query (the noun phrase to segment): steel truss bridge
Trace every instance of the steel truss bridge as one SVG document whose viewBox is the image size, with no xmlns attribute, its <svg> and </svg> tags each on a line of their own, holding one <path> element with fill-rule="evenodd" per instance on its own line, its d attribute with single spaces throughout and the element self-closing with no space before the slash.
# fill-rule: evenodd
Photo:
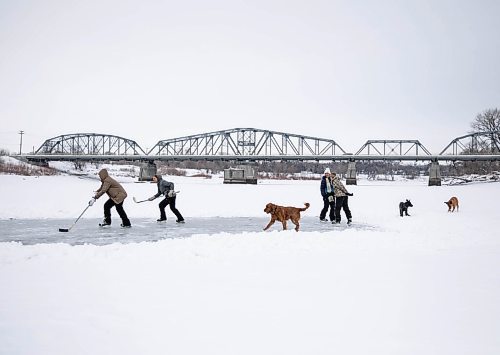
<svg viewBox="0 0 500 355">
<path fill-rule="evenodd" d="M 79 133 L 63 135 L 48 139 L 41 145 L 35 153 L 35 155 L 77 155 L 75 156 L 85 155 L 89 156 L 96 155 L 136 155 L 140 154 L 145 155 L 144 151 L 135 141 L 121 137 L 110 135 L 90 133 Z"/>
<path fill-rule="evenodd" d="M 252 128 L 237 128 L 159 141 L 147 154 L 134 140 L 112 135 L 92 133 L 82 133 L 62 135 L 46 140 L 34 154 L 25 155 L 21 157 L 33 161 L 67 160 L 72 161 L 80 160 L 87 161 L 141 161 L 145 162 L 194 160 L 225 161 L 364 161 L 377 160 L 412 161 L 500 161 L 500 131 L 471 133 L 454 139 L 437 155 L 432 154 L 417 140 L 369 140 L 354 154 L 346 152 L 335 140 Z"/>
</svg>

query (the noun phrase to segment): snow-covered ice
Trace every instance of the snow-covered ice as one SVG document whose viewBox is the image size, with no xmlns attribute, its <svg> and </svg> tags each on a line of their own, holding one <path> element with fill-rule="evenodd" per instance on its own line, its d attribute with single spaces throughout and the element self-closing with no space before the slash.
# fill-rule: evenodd
<svg viewBox="0 0 500 355">
<path fill-rule="evenodd" d="M 318 217 L 321 206 L 318 181 L 260 181 L 258 185 L 224 185 L 219 178 L 168 177 L 180 191 L 177 206 L 186 219 L 185 226 L 175 225 L 173 214 L 167 209 L 168 223 L 160 226 L 154 222 L 158 216 L 157 201 L 135 205 L 131 197 L 146 198 L 155 193 L 155 185 L 135 182 L 126 176 L 119 177 L 129 195 L 124 206 L 134 226 L 128 231 L 120 230 L 118 215 L 113 211 L 114 225 L 104 232 L 95 226 L 101 220 L 104 197 L 97 201 L 69 233 L 58 233 L 56 228 L 69 226 L 81 212 L 99 185 L 97 178 L 68 176 L 32 177 L 0 175 L 0 286 L 0 354 L 385 354 L 498 354 L 500 349 L 500 246 L 498 228 L 498 183 L 428 187 L 425 181 L 370 182 L 360 179 L 358 186 L 347 186 L 355 195 L 349 199 L 355 225 L 350 227 L 319 223 Z M 312 207 L 303 213 L 301 232 L 282 231 L 278 222 L 267 232 L 261 231 L 269 217 L 262 211 L 267 202 L 298 206 L 310 201 Z M 449 213 L 443 202 L 456 195 L 460 201 L 460 213 Z M 398 203 L 408 198 L 413 202 L 409 217 L 399 217 Z M 183 228 L 188 231 L 168 237 L 174 230 Z M 148 229 L 160 230 L 161 239 Z"/>
</svg>

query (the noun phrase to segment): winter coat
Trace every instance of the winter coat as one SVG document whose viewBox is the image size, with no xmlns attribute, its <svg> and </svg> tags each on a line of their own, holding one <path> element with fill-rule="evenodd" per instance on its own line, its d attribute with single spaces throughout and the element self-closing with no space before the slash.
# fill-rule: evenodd
<svg viewBox="0 0 500 355">
<path fill-rule="evenodd" d="M 156 175 L 157 179 L 157 183 L 158 191 L 154 196 L 154 198 L 157 198 L 162 195 L 167 196 L 167 195 L 170 190 L 174 190 L 174 183 L 162 179 L 161 175 Z"/>
<path fill-rule="evenodd" d="M 109 197 L 111 199 L 117 204 L 119 204 L 123 202 L 127 196 L 127 194 L 123 187 L 114 179 L 110 177 L 106 169 L 102 169 L 98 174 L 102 183 L 100 188 L 97 190 L 94 198 L 97 199 L 106 193 Z"/>
<path fill-rule="evenodd" d="M 325 198 L 329 196 L 334 194 L 334 186 L 330 177 L 322 176 L 320 188 L 320 191 L 323 198 Z M 330 191 L 328 191 L 328 189 L 327 178 L 330 185 Z"/>
<path fill-rule="evenodd" d="M 333 178 L 334 192 L 336 197 L 347 196 L 348 191 L 347 190 L 343 184 L 338 176 L 334 176 Z"/>
</svg>

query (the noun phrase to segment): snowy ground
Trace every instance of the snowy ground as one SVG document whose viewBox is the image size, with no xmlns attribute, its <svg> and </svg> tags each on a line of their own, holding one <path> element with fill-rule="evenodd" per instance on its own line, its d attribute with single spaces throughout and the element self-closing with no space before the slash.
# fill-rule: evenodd
<svg viewBox="0 0 500 355">
<path fill-rule="evenodd" d="M 458 186 L 427 187 L 425 180 L 405 182 L 368 182 L 364 180 L 349 188 L 355 195 L 349 200 L 355 223 L 352 227 L 321 224 L 317 219 L 321 205 L 318 181 L 262 181 L 257 185 L 225 185 L 217 178 L 168 177 L 179 189 L 178 207 L 188 222 L 183 226 L 174 225 L 174 216 L 168 211 L 168 224 L 159 226 L 154 222 L 158 215 L 157 202 L 135 204 L 130 197 L 146 198 L 155 193 L 155 185 L 137 182 L 124 175 L 119 178 L 130 195 L 124 206 L 134 226 L 131 230 L 123 231 L 113 210 L 114 225 L 104 232 L 95 226 L 102 217 L 103 196 L 84 216 L 70 233 L 58 233 L 56 228 L 68 226 L 83 210 L 100 182 L 95 178 L 69 176 L 31 177 L 0 175 L 0 311 L 0 354 L 388 354 L 500 354 L 500 239 L 498 231 L 498 182 Z M 268 233 L 260 230 L 269 219 L 262 210 L 267 202 L 299 206 L 308 201 L 312 207 L 303 213 L 302 232 L 280 231 L 281 225 L 275 224 Z M 399 218 L 398 203 L 407 198 L 412 199 L 411 217 Z M 443 201 L 455 195 L 460 199 L 460 213 L 448 213 Z M 164 236 L 158 239 L 149 227 Z"/>
</svg>

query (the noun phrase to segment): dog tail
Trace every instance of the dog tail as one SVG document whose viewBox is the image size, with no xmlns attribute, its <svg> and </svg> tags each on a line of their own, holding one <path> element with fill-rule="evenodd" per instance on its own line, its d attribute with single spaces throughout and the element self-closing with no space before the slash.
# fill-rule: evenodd
<svg viewBox="0 0 500 355">
<path fill-rule="evenodd" d="M 310 204 L 308 203 L 304 203 L 305 207 L 306 208 L 301 208 L 300 211 L 304 211 L 308 209 L 310 206 Z"/>
</svg>

